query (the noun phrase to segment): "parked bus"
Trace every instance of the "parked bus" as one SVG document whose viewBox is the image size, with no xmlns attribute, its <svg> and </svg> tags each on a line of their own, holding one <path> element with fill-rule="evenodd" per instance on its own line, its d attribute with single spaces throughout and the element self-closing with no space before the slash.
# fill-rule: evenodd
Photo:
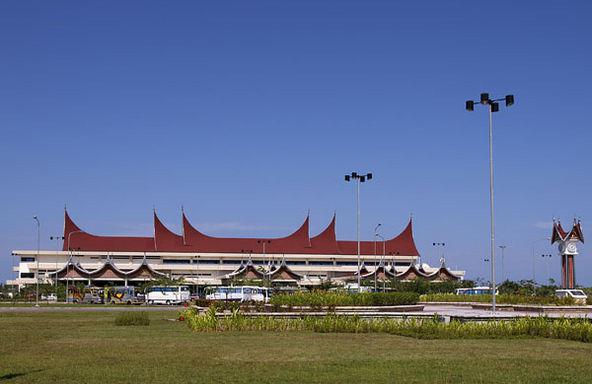
<svg viewBox="0 0 592 384">
<path fill-rule="evenodd" d="M 118 286 L 114 287 L 105 287 L 103 291 L 103 302 L 111 304 L 136 304 L 140 303 L 136 296 L 134 287 L 132 286 L 124 287 L 126 286 Z"/>
<path fill-rule="evenodd" d="M 242 302 L 248 301 L 265 302 L 269 302 L 269 289 L 264 287 L 248 286 L 224 286 L 220 287 L 209 287 L 206 294 L 206 299 L 209 300 L 237 301 Z"/>
<path fill-rule="evenodd" d="M 167 305 L 183 303 L 189 301 L 190 297 L 190 292 L 188 286 L 156 286 L 149 288 L 145 296 L 145 299 L 148 304 L 167 304 Z"/>
<path fill-rule="evenodd" d="M 458 288 L 455 290 L 455 294 L 458 295 L 491 295 L 493 290 L 489 287 L 483 286 L 480 287 L 466 288 Z M 496 288 L 496 293 L 494 294 L 498 295 L 498 291 Z"/>
</svg>

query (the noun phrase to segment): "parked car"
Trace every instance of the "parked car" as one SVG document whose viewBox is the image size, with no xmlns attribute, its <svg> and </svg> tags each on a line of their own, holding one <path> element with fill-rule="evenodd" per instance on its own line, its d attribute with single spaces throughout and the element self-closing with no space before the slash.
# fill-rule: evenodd
<svg viewBox="0 0 592 384">
<path fill-rule="evenodd" d="M 57 298 L 55 294 L 53 293 L 48 294 L 50 295 L 41 295 L 41 300 L 51 302 L 57 302 Z"/>
<path fill-rule="evenodd" d="M 576 304 L 586 304 L 587 300 L 587 295 L 580 289 L 559 289 L 555 291 L 555 293 L 556 297 L 561 298 L 566 298 L 568 297 L 573 299 Z"/>
</svg>

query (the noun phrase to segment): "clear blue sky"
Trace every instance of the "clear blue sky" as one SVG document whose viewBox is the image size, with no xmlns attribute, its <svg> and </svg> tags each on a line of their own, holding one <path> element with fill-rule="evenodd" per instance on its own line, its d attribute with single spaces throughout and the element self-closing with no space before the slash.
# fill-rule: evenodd
<svg viewBox="0 0 592 384">
<path fill-rule="evenodd" d="M 569 225 L 575 213 L 582 218 L 585 235 L 592 239 L 591 117 L 592 93 L 592 3 L 587 1 L 493 2 L 294 1 L 154 2 L 17 2 L 0 3 L 0 202 L 0 281 L 13 276 L 11 249 L 35 249 L 36 227 L 31 215 L 38 214 L 42 224 L 42 247 L 54 249 L 48 237 L 61 232 L 64 203 L 81 228 L 96 234 L 150 234 L 153 204 L 167 225 L 178 231 L 182 203 L 192 222 L 214 236 L 283 236 L 299 226 L 310 208 L 312 236 L 324 227 L 336 210 L 338 238 L 355 239 L 354 185 L 343 182 L 343 174 L 356 170 L 376 174 L 362 189 L 362 236 L 371 240 L 374 226 L 380 221 L 385 237 L 399 233 L 413 212 L 417 247 L 429 263 L 438 261 L 431 242 L 446 241 L 447 264 L 467 270 L 468 277 L 489 276 L 485 258 L 489 245 L 487 114 L 483 107 L 470 114 L 464 110 L 464 101 L 486 90 L 497 96 L 515 93 L 516 105 L 495 115 L 496 206 L 498 244 L 507 244 L 505 265 L 512 279 L 532 277 L 532 243 L 549 235 L 554 215 Z M 538 255 L 553 252 L 550 276 L 558 278 L 559 262 L 553 249 L 543 241 L 535 243 L 537 279 L 546 279 L 546 265 Z M 592 286 L 592 257 L 586 244 L 576 260 L 578 282 Z"/>
</svg>

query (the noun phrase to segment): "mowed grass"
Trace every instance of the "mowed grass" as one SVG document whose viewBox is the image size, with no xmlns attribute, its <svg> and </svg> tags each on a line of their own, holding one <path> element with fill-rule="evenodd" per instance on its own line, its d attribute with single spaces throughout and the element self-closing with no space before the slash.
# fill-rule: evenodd
<svg viewBox="0 0 592 384">
<path fill-rule="evenodd" d="M 114 326 L 115 313 L 76 313 L 0 314 L 0 383 L 243 383 L 362 382 L 385 383 L 399 382 L 422 383 L 501 383 L 590 383 L 592 379 L 592 344 L 559 340 L 537 339 L 487 340 L 423 340 L 383 334 L 331 334 L 304 332 L 191 333 L 184 323 L 164 320 L 175 316 L 173 312 L 150 312 L 150 326 Z"/>
</svg>

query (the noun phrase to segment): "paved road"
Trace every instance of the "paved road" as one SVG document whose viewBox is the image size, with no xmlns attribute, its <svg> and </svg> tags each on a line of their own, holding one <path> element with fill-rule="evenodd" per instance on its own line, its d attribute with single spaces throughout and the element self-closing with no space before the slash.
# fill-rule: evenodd
<svg viewBox="0 0 592 384">
<path fill-rule="evenodd" d="M 145 306 L 135 305 L 129 306 L 125 305 L 119 306 L 105 306 L 101 305 L 91 306 L 85 306 L 65 305 L 63 306 L 42 306 L 38 307 L 32 306 L 0 306 L 0 313 L 55 313 L 78 312 L 91 312 L 134 311 L 177 311 L 182 309 L 182 306 L 170 306 L 164 305 L 160 306 Z"/>
<path fill-rule="evenodd" d="M 542 315 L 540 313 L 528 311 L 516 311 L 498 310 L 494 316 L 490 310 L 484 309 L 475 309 L 468 305 L 456 304 L 434 305 L 436 304 L 425 304 L 423 311 L 411 312 L 402 312 L 401 315 L 406 316 L 416 316 L 437 315 L 471 319 L 504 318 L 510 318 L 530 316 L 534 317 Z M 0 306 L 0 313 L 39 313 L 94 312 L 131 311 L 178 311 L 182 309 L 182 306 L 169 306 L 165 305 L 145 306 L 128 306 L 124 305 L 120 306 L 104 306 L 102 305 L 88 306 L 64 305 L 62 306 L 42 306 L 38 307 L 30 306 Z M 551 313 L 547 313 L 544 315 L 553 318 L 566 317 L 592 318 L 592 311 L 588 308 L 582 308 L 582 312 L 566 311 L 557 310 Z M 396 313 L 388 312 L 393 315 Z"/>
</svg>

